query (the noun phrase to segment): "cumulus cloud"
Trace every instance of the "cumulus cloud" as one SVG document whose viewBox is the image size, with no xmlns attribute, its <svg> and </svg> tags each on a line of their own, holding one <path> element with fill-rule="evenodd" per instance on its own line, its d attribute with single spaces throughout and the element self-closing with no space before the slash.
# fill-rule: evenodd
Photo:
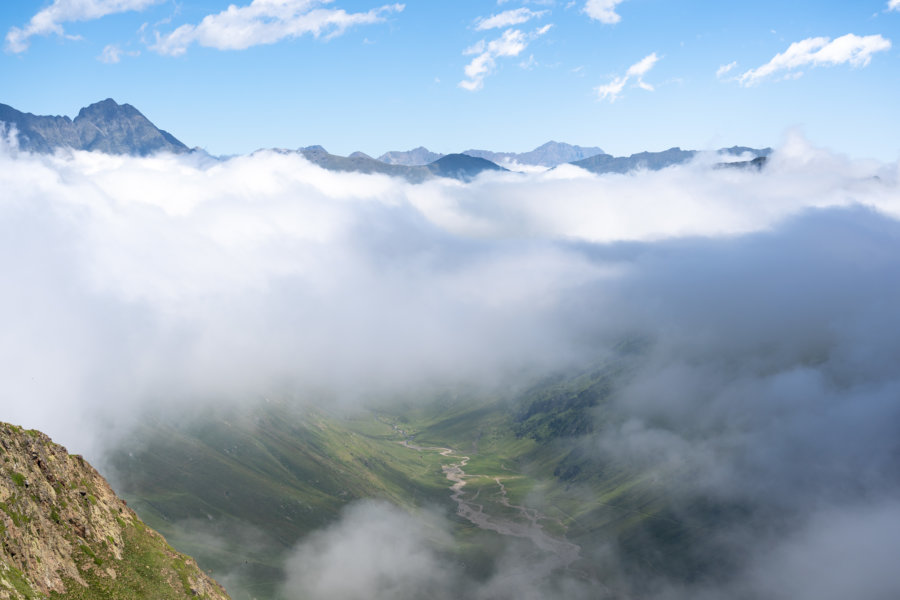
<svg viewBox="0 0 900 600">
<path fill-rule="evenodd" d="M 504 28 L 525 23 L 532 19 L 545 15 L 549 11 L 533 11 L 525 7 L 521 8 L 508 10 L 492 16 L 478 19 L 476 26 L 476 30 L 487 30 L 497 28 Z"/>
<path fill-rule="evenodd" d="M 900 11 L 900 0 L 889 0 L 888 6 L 888 10 L 893 11 Z"/>
<path fill-rule="evenodd" d="M 283 40 L 310 34 L 317 38 L 323 35 L 328 38 L 341 35 L 350 27 L 384 22 L 387 14 L 404 11 L 405 5 L 397 3 L 386 5 L 363 12 L 349 13 L 342 9 L 324 8 L 334 0 L 284 0 L 277 2 L 266 0 L 253 0 L 249 5 L 241 6 L 231 5 L 224 11 L 206 16 L 196 25 L 186 24 L 165 35 L 156 34 L 156 42 L 150 48 L 161 54 L 174 56 L 183 55 L 192 44 L 223 50 L 242 50 L 256 45 L 273 44 Z"/>
<path fill-rule="evenodd" d="M 613 24 L 617 23 L 621 20 L 621 16 L 615 12 L 616 6 L 625 0 L 587 0 L 583 10 L 591 19 L 600 21 L 605 24 Z"/>
<path fill-rule="evenodd" d="M 636 79 L 634 85 L 647 91 L 654 91 L 653 86 L 643 81 L 643 76 L 650 71 L 659 59 L 656 53 L 652 53 L 630 67 L 624 76 L 615 77 L 610 83 L 598 86 L 595 89 L 599 100 L 608 100 L 612 103 L 619 99 L 627 83 L 632 79 Z"/>
<path fill-rule="evenodd" d="M 6 35 L 6 49 L 11 52 L 18 53 L 24 52 L 29 46 L 30 38 L 36 35 L 44 36 L 52 34 L 64 36 L 63 24 L 68 22 L 92 20 L 101 18 L 107 15 L 130 11 L 141 11 L 152 5 L 162 2 L 164 0 L 54 0 L 53 4 L 35 14 L 24 28 L 12 27 Z"/>
<path fill-rule="evenodd" d="M 533 40 L 547 33 L 552 26 L 548 24 L 529 33 L 516 29 L 508 29 L 500 37 L 489 42 L 481 41 L 465 50 L 463 55 L 476 55 L 464 69 L 466 78 L 459 83 L 459 87 L 469 91 L 476 91 L 482 89 L 484 84 L 484 79 L 496 69 L 497 59 L 507 57 L 515 57 L 521 54 Z"/>
<path fill-rule="evenodd" d="M 767 78 L 781 72 L 786 77 L 799 77 L 803 73 L 798 70 L 805 67 L 834 66 L 844 64 L 849 64 L 854 67 L 866 67 L 870 62 L 873 54 L 891 49 L 891 41 L 879 35 L 860 36 L 849 34 L 833 39 L 825 37 L 808 38 L 791 44 L 785 52 L 778 54 L 765 65 L 747 71 L 738 77 L 738 81 L 744 86 L 756 85 Z"/>
</svg>

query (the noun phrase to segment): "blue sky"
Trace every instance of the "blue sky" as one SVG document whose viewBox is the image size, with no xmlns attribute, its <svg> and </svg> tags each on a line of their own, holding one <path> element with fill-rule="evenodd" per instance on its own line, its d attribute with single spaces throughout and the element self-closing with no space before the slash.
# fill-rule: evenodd
<svg viewBox="0 0 900 600">
<path fill-rule="evenodd" d="M 76 115 L 78 108 L 107 97 L 129 103 L 190 146 L 199 145 L 216 154 L 245 153 L 261 147 L 295 147 L 318 144 L 343 155 L 358 149 L 373 155 L 423 145 L 442 153 L 474 148 L 524 152 L 550 139 L 600 147 L 616 155 L 671 147 L 708 148 L 737 144 L 756 146 L 778 145 L 788 130 L 798 127 L 813 143 L 851 156 L 900 159 L 900 46 L 900 0 L 711 2 L 707 0 L 405 0 L 232 0 L 144 0 L 12 0 L 0 8 L 4 50 L 0 55 L 0 101 L 30 113 Z"/>
</svg>

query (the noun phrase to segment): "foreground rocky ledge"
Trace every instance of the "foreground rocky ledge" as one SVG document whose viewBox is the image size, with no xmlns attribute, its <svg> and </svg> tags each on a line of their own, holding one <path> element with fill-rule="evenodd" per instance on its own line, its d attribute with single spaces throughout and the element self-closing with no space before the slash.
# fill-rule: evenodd
<svg viewBox="0 0 900 600">
<path fill-rule="evenodd" d="M 161 535 L 145 525 L 112 490 L 104 478 L 79 455 L 72 455 L 41 433 L 0 422 L 0 600 L 49 598 L 158 599 L 199 598 L 214 600 L 229 598 L 223 588 L 200 569 L 194 560 L 173 550 Z"/>
</svg>

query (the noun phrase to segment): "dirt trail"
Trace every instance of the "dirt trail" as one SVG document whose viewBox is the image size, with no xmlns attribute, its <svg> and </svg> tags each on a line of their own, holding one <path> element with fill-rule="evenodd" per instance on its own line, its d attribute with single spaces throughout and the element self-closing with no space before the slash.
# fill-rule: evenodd
<svg viewBox="0 0 900 600">
<path fill-rule="evenodd" d="M 471 457 L 455 455 L 454 449 L 439 447 L 421 447 L 404 440 L 401 445 L 419 451 L 434 451 L 448 458 L 453 456 L 460 461 L 441 466 L 446 477 L 451 483 L 451 499 L 457 503 L 457 514 L 482 529 L 494 531 L 502 535 L 528 539 L 538 548 L 551 554 L 551 558 L 545 561 L 544 567 L 549 571 L 559 568 L 567 568 L 580 557 L 581 547 L 564 539 L 553 537 L 546 533 L 540 524 L 540 520 L 554 520 L 544 516 L 536 509 L 511 504 L 508 499 L 506 489 L 497 477 L 493 478 L 500 488 L 501 497 L 500 501 L 505 507 L 518 510 L 525 523 L 486 513 L 483 504 L 476 503 L 477 495 L 469 500 L 465 498 L 463 489 L 466 484 L 466 478 L 477 476 L 465 474 L 464 468 L 468 463 Z"/>
</svg>

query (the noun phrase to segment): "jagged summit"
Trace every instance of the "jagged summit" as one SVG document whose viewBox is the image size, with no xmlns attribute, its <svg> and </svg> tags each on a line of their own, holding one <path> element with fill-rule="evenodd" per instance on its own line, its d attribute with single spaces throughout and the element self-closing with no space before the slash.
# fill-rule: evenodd
<svg viewBox="0 0 900 600">
<path fill-rule="evenodd" d="M 74 120 L 64 116 L 40 116 L 22 112 L 0 103 L 0 121 L 14 127 L 17 133 L 17 141 L 20 149 L 33 152 L 47 153 L 63 148 L 121 154 L 145 156 L 159 152 L 184 153 L 189 151 L 188 147 L 166 131 L 158 128 L 134 107 L 128 104 L 119 104 L 114 100 L 109 98 L 81 109 Z"/>
<path fill-rule="evenodd" d="M 109 120 L 124 117 L 132 118 L 136 116 L 144 116 L 135 108 L 129 104 L 119 104 L 111 98 L 106 99 L 95 103 L 81 109 L 73 122 L 86 119 L 91 120 L 99 120 L 104 119 Z"/>
</svg>

